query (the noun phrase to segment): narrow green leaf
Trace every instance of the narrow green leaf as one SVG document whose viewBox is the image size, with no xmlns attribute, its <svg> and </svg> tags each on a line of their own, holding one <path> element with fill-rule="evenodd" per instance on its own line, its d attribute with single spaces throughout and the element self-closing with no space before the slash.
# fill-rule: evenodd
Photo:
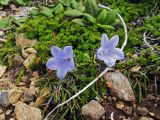
<svg viewBox="0 0 160 120">
<path fill-rule="evenodd" d="M 25 0 L 16 0 L 16 1 L 19 5 L 23 5 L 23 6 L 27 5 L 27 1 Z"/>
<path fill-rule="evenodd" d="M 83 15 L 88 21 L 92 23 L 96 23 L 96 17 L 95 19 L 92 15 L 84 13 Z"/>
<path fill-rule="evenodd" d="M 64 12 L 64 15 L 72 17 L 76 17 L 81 16 L 84 14 L 82 12 L 76 9 L 71 9 L 73 10 L 68 10 Z"/>
<path fill-rule="evenodd" d="M 45 15 L 48 16 L 52 17 L 53 16 L 52 12 L 53 14 L 53 10 L 47 7 L 42 6 L 41 9 L 41 11 L 40 12 Z"/>
<path fill-rule="evenodd" d="M 11 0 L 0 0 L 0 5 L 8 5 Z"/>
<path fill-rule="evenodd" d="M 107 30 L 114 30 L 114 27 L 110 26 L 111 25 L 107 25 L 97 24 L 99 27 Z"/>
<path fill-rule="evenodd" d="M 110 25 L 111 24 L 114 22 L 115 22 L 117 14 L 116 11 L 107 11 L 106 19 L 105 20 L 104 24 Z"/>
<path fill-rule="evenodd" d="M 63 4 L 65 6 L 70 6 L 71 3 L 70 0 L 59 0 L 59 2 Z"/>
<path fill-rule="evenodd" d="M 78 5 L 77 1 L 75 0 L 71 0 L 71 2 L 72 8 L 76 9 Z"/>
<path fill-rule="evenodd" d="M 82 0 L 80 0 L 77 6 L 77 10 L 82 11 L 80 12 L 84 12 L 85 8 L 82 2 Z"/>
<path fill-rule="evenodd" d="M 63 12 L 64 10 L 64 8 L 62 4 L 60 3 L 55 7 L 54 7 L 53 11 L 55 14 L 59 14 Z"/>
<path fill-rule="evenodd" d="M 100 13 L 97 18 L 97 22 L 102 24 L 106 21 L 107 17 L 107 13 L 106 9 L 102 9 Z"/>
<path fill-rule="evenodd" d="M 85 9 L 86 13 L 90 14 L 95 17 L 96 17 L 97 14 L 99 9 L 97 4 L 96 1 L 97 0 L 85 0 L 85 4 L 83 5 L 85 5 Z"/>
<path fill-rule="evenodd" d="M 73 19 L 71 22 L 75 23 L 81 26 L 85 26 L 85 21 L 82 19 Z"/>
</svg>

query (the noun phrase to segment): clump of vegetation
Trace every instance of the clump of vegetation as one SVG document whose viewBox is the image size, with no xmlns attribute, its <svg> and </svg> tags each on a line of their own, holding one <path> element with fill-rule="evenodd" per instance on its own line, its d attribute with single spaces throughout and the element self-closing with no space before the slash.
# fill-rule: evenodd
<svg viewBox="0 0 160 120">
<path fill-rule="evenodd" d="M 43 76 L 38 84 L 38 85 L 42 90 L 49 87 L 52 92 L 51 96 L 54 98 L 55 105 L 66 100 L 68 98 L 75 94 L 76 92 L 84 87 L 95 78 L 102 68 L 100 68 L 100 64 L 105 65 L 97 62 L 95 55 L 96 49 L 100 46 L 101 34 L 106 32 L 111 37 L 114 31 L 101 28 L 96 25 L 89 25 L 86 27 L 81 26 L 72 22 L 68 20 L 62 15 L 56 15 L 50 18 L 42 15 L 36 17 L 32 20 L 27 20 L 25 24 L 21 27 L 17 29 L 18 33 L 22 32 L 26 33 L 29 38 L 37 38 L 39 41 L 35 48 L 38 53 L 37 58 L 40 59 L 39 63 L 36 63 L 37 59 L 31 66 L 32 69 L 36 70 L 40 69 L 40 72 L 44 71 L 43 74 L 47 73 L 46 72 L 45 62 L 51 57 L 50 53 L 50 49 L 52 45 L 58 46 L 62 48 L 68 45 L 73 46 L 75 56 L 76 70 L 68 75 L 62 83 L 58 80 L 55 73 L 50 75 L 46 75 L 43 79 Z M 103 79 L 102 79 L 98 86 L 93 86 L 87 90 L 76 100 L 74 102 L 67 105 L 62 109 L 58 110 L 56 116 L 61 113 L 61 119 L 66 118 L 71 112 L 75 111 L 73 118 L 77 113 L 78 108 L 86 103 L 92 99 L 94 99 L 101 94 L 105 94 L 107 90 L 105 85 Z M 56 95 L 55 91 L 59 84 L 62 84 L 61 94 Z M 69 115 L 71 120 L 73 119 L 71 115 Z M 99 90 L 97 93 L 97 89 Z"/>
<path fill-rule="evenodd" d="M 159 53 L 155 51 L 151 51 L 150 49 L 143 49 L 138 51 L 138 58 L 132 59 L 131 57 L 134 53 L 134 48 L 135 46 L 140 48 L 143 43 L 143 34 L 147 29 L 154 37 L 158 37 L 160 34 L 158 30 L 160 29 L 159 22 L 160 18 L 159 15 L 148 18 L 138 25 L 132 24 L 141 16 L 145 16 L 150 14 L 150 10 L 157 0 L 142 2 L 135 4 L 128 2 L 124 0 L 119 1 L 113 0 L 102 1 L 102 3 L 108 3 L 112 9 L 116 8 L 117 10 L 110 12 L 104 9 L 99 9 L 93 0 L 85 0 L 88 2 L 93 2 L 89 7 L 94 8 L 93 11 L 86 6 L 86 10 L 78 8 L 78 5 L 81 5 L 83 9 L 86 4 L 80 1 L 76 2 L 75 0 L 59 0 L 55 7 L 42 7 L 38 10 L 32 10 L 30 18 L 26 20 L 24 24 L 16 30 L 16 34 L 22 33 L 26 33 L 27 37 L 31 39 L 35 38 L 38 40 L 38 44 L 34 47 L 38 51 L 37 58 L 34 63 L 30 66 L 32 70 L 37 70 L 42 76 L 37 84 L 41 90 L 40 92 L 41 96 L 47 88 L 51 93 L 48 97 L 47 95 L 46 104 L 50 98 L 53 98 L 52 107 L 54 107 L 58 104 L 63 102 L 72 96 L 89 83 L 107 66 L 103 63 L 97 61 L 95 54 L 96 50 L 100 45 L 101 34 L 106 33 L 110 37 L 116 34 L 120 36 L 120 41 L 122 44 L 124 37 L 124 31 L 121 25 L 117 24 L 117 20 L 116 11 L 120 12 L 127 23 L 129 30 L 129 40 L 125 51 L 128 55 L 127 56 L 126 61 L 120 63 L 116 65 L 116 69 L 118 69 L 125 73 L 131 82 L 134 90 L 139 92 L 139 100 L 141 100 L 142 94 L 147 92 L 147 84 L 149 80 L 153 78 L 153 75 L 159 75 Z M 60 81 L 56 76 L 55 72 L 50 73 L 46 68 L 45 64 L 47 60 L 51 57 L 50 50 L 52 44 L 61 48 L 68 46 L 73 46 L 75 57 L 76 69 L 72 72 L 68 74 L 64 81 Z M 79 108 L 91 100 L 101 96 L 106 95 L 107 89 L 104 83 L 103 77 L 99 82 L 91 87 L 76 99 L 68 104 L 57 110 L 53 117 L 60 119 L 84 119 L 79 113 Z M 0 51 L 0 60 L 2 64 L 4 60 L 11 67 L 11 57 L 16 54 L 20 54 L 20 50 L 16 48 L 13 39 L 15 34 L 10 34 L 9 41 L 5 43 L 3 48 Z M 134 73 L 130 72 L 130 68 L 137 66 L 141 66 L 141 71 Z M 19 81 L 21 76 L 25 73 L 23 68 L 17 76 L 17 81 Z M 45 110 L 43 104 L 42 107 L 44 114 L 49 112 Z M 57 91 L 61 86 L 60 92 Z M 93 12 L 94 10 L 98 10 L 95 12 Z M 94 14 L 97 12 L 100 14 Z"/>
</svg>

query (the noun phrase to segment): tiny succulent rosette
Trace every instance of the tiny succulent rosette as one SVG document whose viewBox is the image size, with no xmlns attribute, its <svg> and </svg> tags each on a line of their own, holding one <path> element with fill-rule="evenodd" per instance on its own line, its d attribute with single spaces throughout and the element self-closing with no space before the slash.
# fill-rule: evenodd
<svg viewBox="0 0 160 120">
<path fill-rule="evenodd" d="M 97 51 L 97 58 L 100 60 L 104 61 L 107 66 L 111 67 L 115 65 L 116 60 L 120 60 L 124 59 L 124 54 L 122 50 L 118 48 L 115 47 L 117 46 L 119 41 L 119 37 L 118 35 L 114 36 L 109 40 L 108 36 L 106 34 L 102 34 L 101 42 L 101 46 Z"/>
<path fill-rule="evenodd" d="M 64 79 L 67 73 L 68 72 L 72 72 L 70 71 L 74 70 L 75 66 L 74 61 L 74 56 L 72 48 L 72 46 L 68 46 L 64 47 L 63 51 L 61 48 L 60 48 L 56 46 L 52 46 L 51 49 L 51 53 L 53 57 L 48 60 L 46 64 L 46 67 L 51 70 L 57 70 L 57 77 L 60 79 Z"/>
</svg>

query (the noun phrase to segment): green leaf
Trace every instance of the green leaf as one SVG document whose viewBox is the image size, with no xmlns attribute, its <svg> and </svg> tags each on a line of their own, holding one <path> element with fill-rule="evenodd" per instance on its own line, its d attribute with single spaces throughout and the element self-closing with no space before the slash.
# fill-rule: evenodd
<svg viewBox="0 0 160 120">
<path fill-rule="evenodd" d="M 16 0 L 16 1 L 19 5 L 23 5 L 23 6 L 27 5 L 27 1 L 25 0 Z"/>
<path fill-rule="evenodd" d="M 80 0 L 77 6 L 77 10 L 78 10 L 82 12 L 84 12 L 85 8 L 83 5 L 82 0 Z"/>
<path fill-rule="evenodd" d="M 106 21 L 107 17 L 107 13 L 106 9 L 102 9 L 100 13 L 97 18 L 97 22 L 102 24 Z"/>
<path fill-rule="evenodd" d="M 31 9 L 33 10 L 29 11 L 32 16 L 34 16 L 38 15 L 39 11 L 39 10 L 35 8 L 36 9 Z"/>
<path fill-rule="evenodd" d="M 77 1 L 75 0 L 71 0 L 71 2 L 72 8 L 76 9 L 78 5 Z"/>
<path fill-rule="evenodd" d="M 0 0 L 0 5 L 8 5 L 11 0 Z"/>
<path fill-rule="evenodd" d="M 98 24 L 97 23 L 98 27 L 108 30 L 114 30 L 114 27 L 113 27 L 109 25 L 104 25 Z"/>
<path fill-rule="evenodd" d="M 105 22 L 104 20 L 104 24 L 110 25 L 111 24 L 115 22 L 117 14 L 116 11 L 108 11 L 106 17 Z"/>
<path fill-rule="evenodd" d="M 85 7 L 85 11 L 89 14 L 90 14 L 95 17 L 96 17 L 97 14 L 99 10 L 98 6 L 96 2 L 96 0 L 85 0 L 85 5 L 84 3 Z"/>
<path fill-rule="evenodd" d="M 71 3 L 70 0 L 59 0 L 59 2 L 63 4 L 65 6 L 70 6 Z"/>
<path fill-rule="evenodd" d="M 89 22 L 93 23 L 96 23 L 96 17 L 95 19 L 92 15 L 84 13 L 83 15 L 85 19 L 86 18 Z"/>
<path fill-rule="evenodd" d="M 0 19 L 0 28 L 2 29 L 6 29 L 11 26 L 12 22 L 13 22 L 14 18 L 10 16 L 11 17 L 8 17 Z"/>
<path fill-rule="evenodd" d="M 40 12 L 45 15 L 49 17 L 52 17 L 53 16 L 52 12 L 53 14 L 53 10 L 47 7 L 42 6 L 40 9 L 42 10 Z"/>
<path fill-rule="evenodd" d="M 54 7 L 53 11 L 55 14 L 59 14 L 63 12 L 64 10 L 64 8 L 62 4 L 60 3 L 55 7 Z"/>
<path fill-rule="evenodd" d="M 75 23 L 81 26 L 85 26 L 85 21 L 82 19 L 73 19 L 71 22 Z"/>
<path fill-rule="evenodd" d="M 64 12 L 64 15 L 72 17 L 78 17 L 83 15 L 84 14 L 80 11 L 76 9 L 71 9 L 73 10 L 68 10 Z"/>
</svg>

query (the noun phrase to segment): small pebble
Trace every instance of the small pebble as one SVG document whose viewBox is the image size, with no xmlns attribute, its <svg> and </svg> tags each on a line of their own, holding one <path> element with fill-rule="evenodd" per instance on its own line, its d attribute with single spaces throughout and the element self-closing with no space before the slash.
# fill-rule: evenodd
<svg viewBox="0 0 160 120">
<path fill-rule="evenodd" d="M 11 110 L 7 110 L 5 114 L 8 116 L 9 115 L 14 111 L 10 109 Z"/>
<path fill-rule="evenodd" d="M 122 102 L 117 102 L 116 104 L 116 108 L 122 110 L 124 107 L 124 103 Z"/>
</svg>

